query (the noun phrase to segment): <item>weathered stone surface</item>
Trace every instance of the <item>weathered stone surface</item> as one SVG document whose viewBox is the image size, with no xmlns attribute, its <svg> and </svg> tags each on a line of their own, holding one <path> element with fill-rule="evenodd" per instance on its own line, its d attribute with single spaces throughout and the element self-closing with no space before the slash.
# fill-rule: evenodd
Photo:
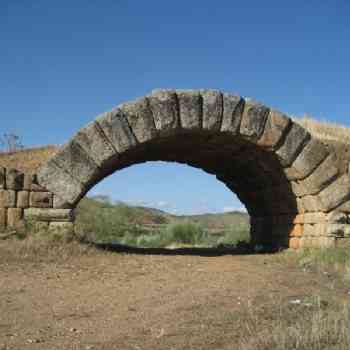
<svg viewBox="0 0 350 350">
<path fill-rule="evenodd" d="M 339 248 L 350 248 L 350 238 L 336 238 L 335 241 L 335 246 Z"/>
<path fill-rule="evenodd" d="M 292 164 L 292 167 L 296 169 L 304 178 L 311 174 L 311 172 L 328 156 L 328 152 L 322 143 L 315 138 L 311 138 L 309 141 L 297 157 Z"/>
<path fill-rule="evenodd" d="M 171 130 L 178 129 L 180 125 L 179 108 L 177 97 L 175 90 L 157 90 L 151 93 L 148 97 L 149 103 L 153 116 L 155 125 L 157 130 L 161 131 L 161 135 L 167 135 Z"/>
<path fill-rule="evenodd" d="M 279 144 L 287 129 L 291 122 L 289 118 L 280 112 L 275 110 L 270 110 L 266 122 L 263 134 L 262 134 L 257 143 L 257 145 L 266 148 L 270 149 L 274 149 Z"/>
<path fill-rule="evenodd" d="M 38 175 L 38 179 L 40 184 L 46 187 L 50 191 L 54 193 L 59 193 L 62 200 L 67 202 L 71 204 L 75 204 L 81 197 L 85 193 L 85 189 L 79 181 L 75 179 L 69 174 L 59 167 L 51 160 L 47 164 L 44 168 L 42 168 Z"/>
<path fill-rule="evenodd" d="M 283 171 L 287 180 L 291 181 L 295 181 L 302 178 L 302 174 L 299 173 L 296 169 L 291 167 L 286 167 L 288 168 L 284 168 Z"/>
<path fill-rule="evenodd" d="M 5 208 L 16 207 L 16 192 L 12 190 L 0 190 L 0 207 Z"/>
<path fill-rule="evenodd" d="M 17 194 L 17 207 L 20 208 L 28 208 L 29 206 L 29 192 L 27 191 L 19 191 Z"/>
<path fill-rule="evenodd" d="M 223 116 L 223 96 L 221 92 L 214 90 L 201 90 L 201 94 L 203 102 L 203 129 L 217 131 L 221 129 L 221 125 Z"/>
<path fill-rule="evenodd" d="M 350 224 L 349 217 L 349 215 L 345 213 L 336 211 L 335 211 L 326 215 L 327 221 L 331 223 L 348 224 Z"/>
<path fill-rule="evenodd" d="M 53 194 L 50 192 L 31 192 L 30 195 L 30 207 L 37 208 L 52 208 L 53 206 Z"/>
<path fill-rule="evenodd" d="M 74 137 L 74 141 L 81 146 L 81 147 L 98 166 L 101 167 L 112 157 L 116 155 L 116 151 L 112 145 L 107 139 L 98 123 L 92 122 L 84 128 L 79 130 L 77 134 Z"/>
<path fill-rule="evenodd" d="M 66 202 L 64 199 L 57 195 L 53 195 L 53 208 L 62 209 L 72 209 L 75 207 L 71 204 Z"/>
<path fill-rule="evenodd" d="M 2 167 L 0 167 L 0 189 L 5 189 L 6 179 L 6 169 Z"/>
<path fill-rule="evenodd" d="M 300 240 L 300 248 L 325 248 L 334 247 L 336 241 L 335 237 L 329 237 L 325 236 L 319 237 L 314 236 L 316 237 L 301 237 Z"/>
<path fill-rule="evenodd" d="M 303 235 L 304 229 L 303 225 L 299 224 L 295 224 L 290 231 L 289 235 L 292 237 L 301 237 Z"/>
<path fill-rule="evenodd" d="M 8 227 L 19 228 L 23 227 L 24 224 L 23 219 L 23 209 L 19 208 L 9 208 L 7 211 L 7 223 Z"/>
<path fill-rule="evenodd" d="M 125 103 L 119 106 L 122 111 L 127 119 L 129 125 L 138 142 L 141 143 L 149 141 L 157 136 L 157 132 L 151 109 L 150 108 L 147 98 L 142 98 L 130 103 Z"/>
<path fill-rule="evenodd" d="M 44 233 L 46 234 L 48 230 L 49 226 L 49 222 L 43 221 L 36 221 L 31 223 L 30 228 L 32 230 L 36 233 Z"/>
<path fill-rule="evenodd" d="M 6 174 L 6 187 L 7 189 L 16 190 L 22 190 L 23 188 L 24 178 L 24 174 L 21 172 L 15 169 L 7 169 Z"/>
<path fill-rule="evenodd" d="M 188 130 L 197 129 L 202 129 L 202 98 L 199 92 L 194 90 L 176 90 L 177 95 L 179 103 L 180 121 L 182 129 L 190 129 Z"/>
<path fill-rule="evenodd" d="M 130 128 L 130 127 L 126 118 L 122 111 L 118 107 L 110 112 L 107 112 L 97 117 L 96 122 L 98 123 L 110 142 L 114 147 L 118 153 L 122 153 L 134 147 L 137 143 L 136 139 Z"/>
<path fill-rule="evenodd" d="M 300 247 L 300 238 L 298 237 L 293 237 L 289 239 L 289 248 L 294 249 L 299 249 Z"/>
<path fill-rule="evenodd" d="M 307 213 L 308 212 L 322 212 L 324 208 L 324 207 L 321 202 L 319 197 L 316 195 L 317 196 L 312 195 L 308 195 L 301 198 L 303 208 L 303 212 Z"/>
<path fill-rule="evenodd" d="M 325 236 L 327 232 L 327 228 L 328 224 L 326 223 L 317 223 L 313 224 L 304 224 L 304 236 Z"/>
<path fill-rule="evenodd" d="M 325 223 L 328 219 L 326 214 L 322 212 L 315 212 L 313 213 L 308 213 L 300 214 L 296 215 L 293 221 L 293 223 L 298 224 L 308 224 L 321 223 Z"/>
<path fill-rule="evenodd" d="M 32 174 L 24 174 L 23 190 L 26 191 L 31 191 L 31 186 L 34 180 L 34 175 Z"/>
<path fill-rule="evenodd" d="M 330 236 L 341 237 L 345 237 L 349 238 L 350 236 L 350 226 L 349 224 L 333 223 L 329 223 L 327 226 L 326 230 L 326 234 Z"/>
<path fill-rule="evenodd" d="M 97 165 L 74 139 L 68 143 L 61 148 L 60 152 L 56 154 L 52 160 L 61 168 L 82 184 L 87 185 L 94 182 L 98 177 L 100 170 Z"/>
<path fill-rule="evenodd" d="M 319 193 L 319 196 L 323 205 L 323 209 L 327 212 L 335 208 L 340 205 L 346 201 L 350 198 L 350 180 L 348 174 L 344 174 Z"/>
<path fill-rule="evenodd" d="M 63 236 L 61 237 L 66 237 L 74 235 L 74 227 L 73 223 L 69 222 L 52 222 L 49 224 L 49 228 L 48 230 L 49 234 L 54 235 Z"/>
<path fill-rule="evenodd" d="M 265 126 L 266 122 L 269 112 L 269 108 L 260 103 L 247 99 L 246 98 L 244 110 L 241 122 L 240 129 L 240 134 L 244 137 L 252 141 L 256 142 L 261 136 L 264 131 Z"/>
<path fill-rule="evenodd" d="M 24 216 L 26 220 L 48 221 L 49 222 L 53 221 L 62 222 L 70 222 L 74 220 L 74 210 L 68 209 L 53 209 L 33 208 L 29 208 L 24 210 Z"/>
<path fill-rule="evenodd" d="M 317 194 L 323 189 L 338 176 L 339 172 L 338 168 L 334 167 L 333 157 L 329 156 L 306 178 L 298 181 L 299 187 L 296 193 L 297 196 L 313 195 Z"/>
<path fill-rule="evenodd" d="M 245 101 L 242 97 L 228 94 L 223 94 L 223 107 L 224 105 L 222 123 L 221 127 L 221 131 L 225 132 L 229 132 L 234 135 L 238 134 L 240 126 L 244 108 Z"/>
<path fill-rule="evenodd" d="M 0 206 L 0 233 L 1 231 L 1 230 L 5 229 L 7 225 L 7 209 L 5 208 L 1 208 Z"/>
<path fill-rule="evenodd" d="M 285 167 L 289 167 L 293 162 L 299 154 L 302 149 L 304 145 L 310 137 L 310 134 L 303 128 L 297 124 L 293 122 L 292 126 L 287 134 L 283 143 L 280 148 L 275 152 L 280 158 L 281 164 Z"/>
</svg>

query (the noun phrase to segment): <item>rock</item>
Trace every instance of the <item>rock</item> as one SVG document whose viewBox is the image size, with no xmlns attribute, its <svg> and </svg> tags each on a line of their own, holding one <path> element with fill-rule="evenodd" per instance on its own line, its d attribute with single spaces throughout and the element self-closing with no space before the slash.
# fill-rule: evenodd
<svg viewBox="0 0 350 350">
<path fill-rule="evenodd" d="M 97 117 L 96 121 L 100 126 L 107 138 L 117 151 L 120 154 L 134 147 L 137 143 L 136 139 L 134 135 L 131 130 L 125 115 L 123 113 L 118 107 L 110 112 L 107 112 Z"/>
<path fill-rule="evenodd" d="M 31 192 L 30 195 L 30 207 L 37 208 L 52 208 L 53 204 L 53 194 L 50 192 Z"/>
<path fill-rule="evenodd" d="M 157 90 L 152 92 L 152 94 L 147 97 L 149 101 L 150 108 L 152 112 L 156 128 L 158 131 L 162 131 L 161 135 L 165 134 L 166 136 L 172 130 L 179 128 L 179 108 L 178 104 L 177 97 L 175 90 Z"/>
<path fill-rule="evenodd" d="M 53 209 L 33 208 L 29 208 L 24 210 L 24 216 L 26 220 L 48 221 L 49 222 L 53 221 L 62 222 L 70 222 L 74 220 L 74 210 L 68 209 Z"/>
<path fill-rule="evenodd" d="M 8 227 L 19 228 L 20 228 L 24 226 L 23 217 L 23 209 L 19 208 L 9 208 L 7 211 L 7 223 Z"/>
<path fill-rule="evenodd" d="M 112 157 L 116 156 L 117 152 L 112 145 L 107 139 L 104 134 L 101 128 L 97 122 L 92 122 L 85 127 L 79 130 L 78 132 L 74 137 L 74 141 L 81 146 L 85 153 L 89 155 L 94 162 L 100 167 L 107 163 Z"/>
<path fill-rule="evenodd" d="M 228 94 L 223 94 L 223 118 L 221 127 L 221 131 L 225 132 L 229 132 L 234 135 L 238 134 L 243 113 L 245 101 L 242 97 Z"/>
<path fill-rule="evenodd" d="M 303 128 L 297 124 L 293 122 L 292 126 L 287 134 L 283 143 L 277 150 L 276 153 L 280 158 L 281 163 L 283 167 L 289 167 L 293 162 L 301 151 L 304 145 L 310 137 L 310 134 Z"/>
<path fill-rule="evenodd" d="M 270 110 L 269 114 L 267 118 L 264 130 L 256 145 L 266 148 L 273 149 L 279 144 L 287 130 L 291 122 L 290 118 L 286 117 L 285 115 L 278 111 L 274 110 Z"/>
<path fill-rule="evenodd" d="M 142 98 L 133 102 L 121 104 L 119 107 L 125 116 L 132 131 L 136 138 L 139 143 L 143 143 L 153 139 L 157 136 L 157 132 L 151 109 L 150 108 L 147 98 Z"/>
<path fill-rule="evenodd" d="M 199 92 L 194 90 L 176 90 L 177 95 L 179 103 L 180 121 L 182 129 L 202 129 L 202 98 Z"/>
<path fill-rule="evenodd" d="M 27 191 L 19 191 L 17 194 L 17 207 L 20 208 L 28 208 L 29 206 L 29 192 Z"/>
<path fill-rule="evenodd" d="M 211 130 L 216 131 L 220 130 L 222 121 L 223 113 L 223 96 L 220 91 L 212 90 L 201 90 L 200 92 L 202 97 L 203 103 L 203 122 L 202 126 L 204 130 Z"/>
<path fill-rule="evenodd" d="M 6 188 L 12 190 L 21 190 L 23 189 L 24 179 L 24 174 L 21 172 L 17 170 L 13 169 L 7 169 L 6 174 Z"/>
<path fill-rule="evenodd" d="M 260 103 L 250 100 L 246 99 L 245 104 L 244 110 L 241 122 L 240 129 L 240 133 L 243 137 L 255 142 L 260 138 L 263 132 L 269 112 L 269 108 Z"/>
<path fill-rule="evenodd" d="M 16 192 L 12 190 L 0 190 L 0 207 L 2 208 L 6 208 L 15 207 L 16 205 Z"/>
</svg>

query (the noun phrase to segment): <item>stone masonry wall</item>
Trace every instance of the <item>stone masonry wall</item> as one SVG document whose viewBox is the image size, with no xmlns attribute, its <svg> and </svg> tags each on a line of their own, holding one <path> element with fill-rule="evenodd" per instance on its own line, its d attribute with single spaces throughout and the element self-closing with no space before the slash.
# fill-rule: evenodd
<svg viewBox="0 0 350 350">
<path fill-rule="evenodd" d="M 0 167 L 0 232 L 7 229 L 13 229 L 22 230 L 32 225 L 31 229 L 49 231 L 49 233 L 70 234 L 74 234 L 74 211 L 71 209 L 66 209 L 54 208 L 54 194 L 37 183 L 36 175 L 26 174 L 17 170 Z"/>
</svg>

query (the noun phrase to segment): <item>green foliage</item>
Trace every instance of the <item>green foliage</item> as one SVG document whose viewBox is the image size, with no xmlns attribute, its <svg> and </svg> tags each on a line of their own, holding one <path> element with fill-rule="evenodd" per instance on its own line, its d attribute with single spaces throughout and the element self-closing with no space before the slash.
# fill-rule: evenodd
<svg viewBox="0 0 350 350">
<path fill-rule="evenodd" d="M 166 214 L 162 215 L 155 210 L 138 207 L 132 207 L 122 204 L 113 205 L 108 198 L 99 198 L 97 199 L 85 198 L 79 205 L 77 209 L 76 228 L 77 237 L 85 241 L 105 243 L 118 243 L 132 246 L 149 248 L 154 247 L 183 246 L 196 246 L 207 247 L 221 245 L 235 245 L 242 241 L 248 241 L 249 237 L 247 225 L 240 221 L 237 225 L 232 225 L 225 230 L 220 234 L 211 234 L 209 228 L 199 223 L 197 215 L 196 222 L 190 221 L 189 217 L 181 219 L 177 218 L 170 222 Z M 154 223 L 150 226 L 141 223 L 148 220 Z"/>
</svg>

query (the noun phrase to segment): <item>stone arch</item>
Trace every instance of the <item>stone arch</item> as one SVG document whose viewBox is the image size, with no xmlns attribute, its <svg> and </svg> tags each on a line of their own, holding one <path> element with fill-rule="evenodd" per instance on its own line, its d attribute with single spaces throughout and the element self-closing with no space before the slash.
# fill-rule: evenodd
<svg viewBox="0 0 350 350">
<path fill-rule="evenodd" d="M 157 90 L 144 97 L 121 105 L 111 111 L 104 113 L 77 133 L 38 173 L 38 182 L 54 194 L 53 208 L 74 208 L 87 191 L 104 178 L 118 170 L 131 165 L 153 160 L 175 161 L 199 168 L 214 175 L 238 196 L 245 205 L 251 217 L 251 236 L 254 244 L 269 244 L 296 247 L 310 245 L 332 245 L 333 237 L 326 232 L 330 213 L 349 198 L 348 174 L 340 174 L 334 156 L 321 141 L 314 138 L 303 128 L 282 113 L 253 100 L 214 90 Z"/>
</svg>

